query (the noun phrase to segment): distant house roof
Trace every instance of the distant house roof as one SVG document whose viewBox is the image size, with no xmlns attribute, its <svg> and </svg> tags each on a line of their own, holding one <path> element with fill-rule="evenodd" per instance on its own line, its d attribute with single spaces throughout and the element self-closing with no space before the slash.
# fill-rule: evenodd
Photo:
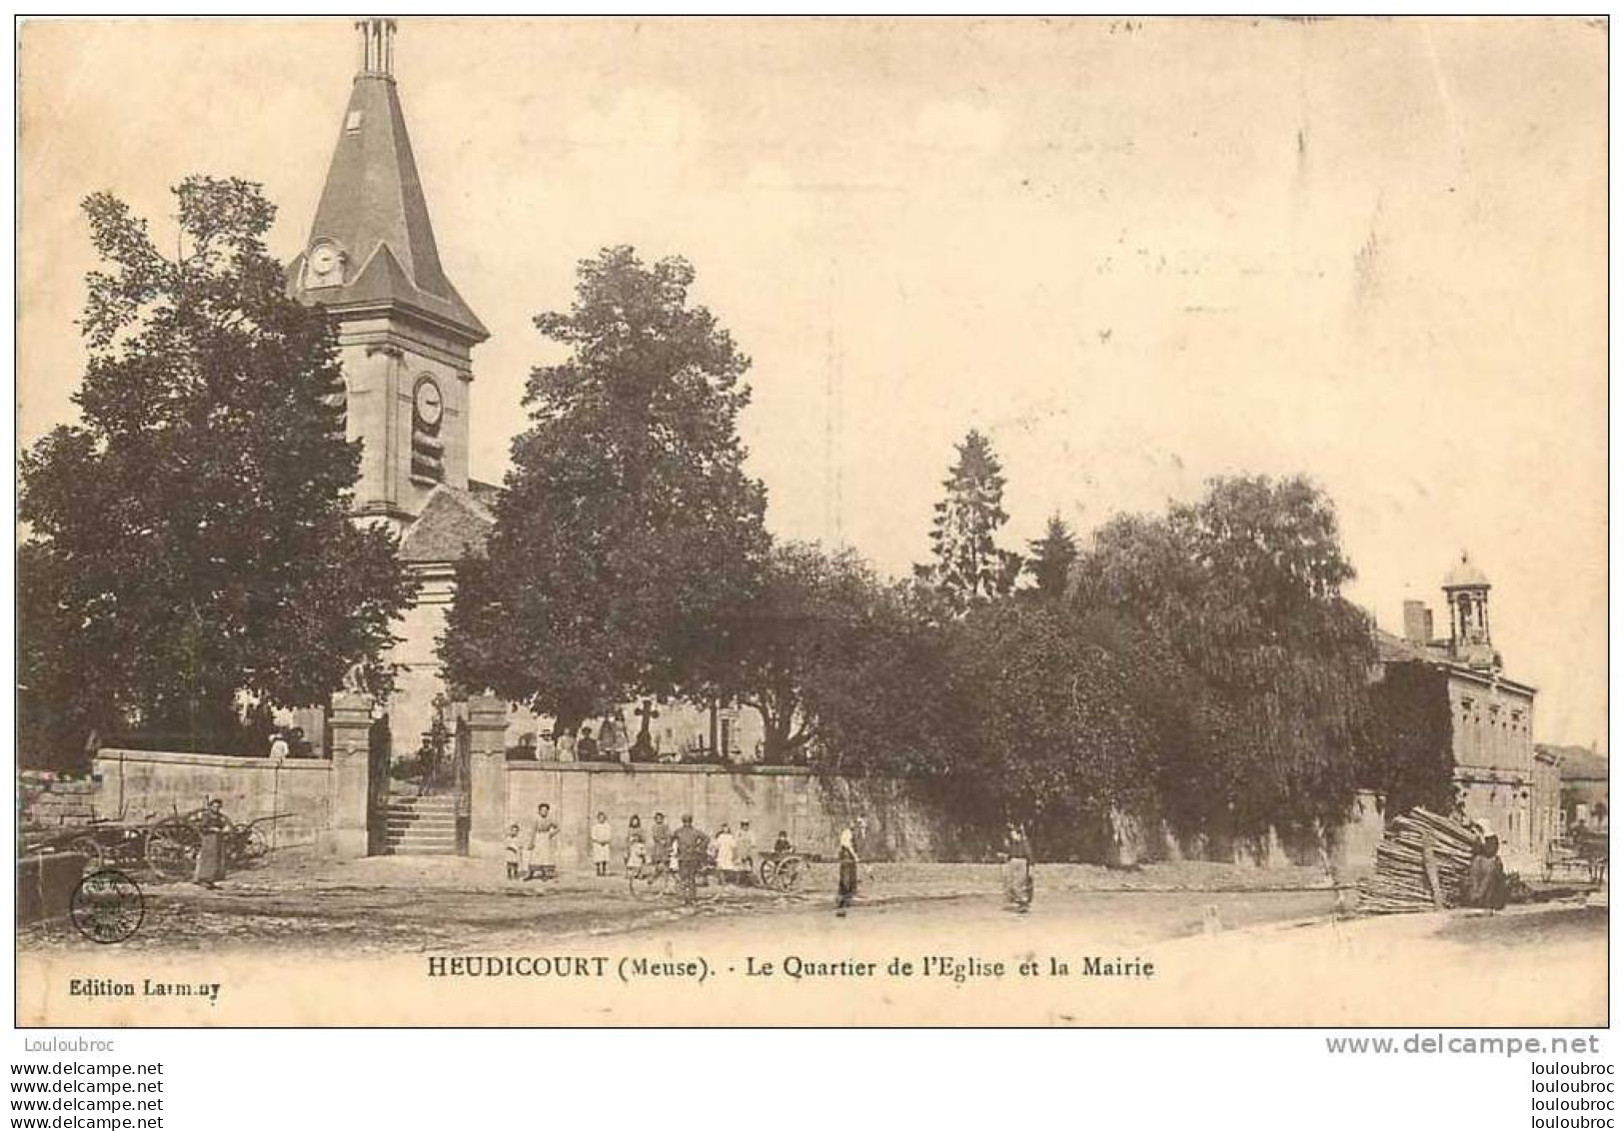
<svg viewBox="0 0 1624 1131">
<path fill-rule="evenodd" d="M 1542 745 L 1537 748 L 1542 752 L 1553 754 L 1560 760 L 1561 776 L 1564 781 L 1606 781 L 1608 777 L 1608 761 L 1606 757 L 1585 747 L 1579 746 Z"/>
<path fill-rule="evenodd" d="M 1433 663 L 1446 662 L 1447 658 L 1424 647 L 1378 627 L 1374 632 L 1374 638 L 1378 659 L 1384 663 L 1408 662 L 1412 661 Z"/>
<path fill-rule="evenodd" d="M 494 516 L 471 494 L 442 484 L 432 491 L 418 516 L 407 529 L 401 543 L 400 557 L 408 563 L 454 562 L 481 555 L 494 523 Z"/>
<path fill-rule="evenodd" d="M 1446 643 L 1421 645 L 1376 627 L 1373 634 L 1378 661 L 1384 664 L 1408 662 L 1420 662 L 1447 668 L 1458 676 L 1485 684 L 1493 684 L 1533 695 L 1537 689 L 1530 685 L 1503 675 L 1498 671 L 1483 670 L 1460 662 L 1451 655 Z"/>
</svg>

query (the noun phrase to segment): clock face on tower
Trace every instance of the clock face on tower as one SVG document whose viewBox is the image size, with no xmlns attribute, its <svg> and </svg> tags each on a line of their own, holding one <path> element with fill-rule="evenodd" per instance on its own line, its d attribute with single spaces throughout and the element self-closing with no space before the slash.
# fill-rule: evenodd
<svg viewBox="0 0 1624 1131">
<path fill-rule="evenodd" d="M 312 247 L 307 258 L 308 277 L 307 286 L 322 286 L 335 285 L 342 281 L 340 269 L 343 258 L 337 247 L 330 242 L 323 241 Z"/>
<path fill-rule="evenodd" d="M 435 381 L 429 377 L 423 377 L 417 385 L 414 396 L 414 409 L 419 421 L 432 429 L 439 424 L 443 411 L 443 400 L 441 392 Z"/>
</svg>

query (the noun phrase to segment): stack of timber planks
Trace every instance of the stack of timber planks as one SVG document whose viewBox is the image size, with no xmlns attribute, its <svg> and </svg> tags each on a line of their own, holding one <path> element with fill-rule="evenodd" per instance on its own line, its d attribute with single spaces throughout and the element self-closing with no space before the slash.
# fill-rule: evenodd
<svg viewBox="0 0 1624 1131">
<path fill-rule="evenodd" d="M 1376 852 L 1376 874 L 1359 883 L 1360 911 L 1379 914 L 1427 911 L 1459 904 L 1477 838 L 1475 831 L 1451 819 L 1418 807 L 1392 821 Z"/>
</svg>

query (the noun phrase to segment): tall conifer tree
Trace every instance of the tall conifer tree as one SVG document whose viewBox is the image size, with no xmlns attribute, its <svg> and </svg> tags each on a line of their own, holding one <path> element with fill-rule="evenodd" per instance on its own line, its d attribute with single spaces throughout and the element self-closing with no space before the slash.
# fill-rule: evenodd
<svg viewBox="0 0 1624 1131">
<path fill-rule="evenodd" d="M 1002 504 L 1005 481 L 1000 464 L 986 436 L 973 429 L 957 447 L 958 457 L 943 485 L 947 495 L 937 503 L 930 536 L 933 559 L 928 565 L 917 567 L 916 574 L 939 591 L 955 611 L 962 612 L 972 606 L 1008 594 L 1021 567 L 1020 556 L 997 547 L 996 536 L 1008 518 Z"/>
</svg>

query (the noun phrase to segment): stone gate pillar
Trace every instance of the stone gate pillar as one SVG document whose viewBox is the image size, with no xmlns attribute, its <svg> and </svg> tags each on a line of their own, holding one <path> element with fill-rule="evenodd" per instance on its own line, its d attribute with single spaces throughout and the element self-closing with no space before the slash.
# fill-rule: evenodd
<svg viewBox="0 0 1624 1131">
<path fill-rule="evenodd" d="M 506 792 L 505 743 L 508 709 L 506 704 L 492 696 L 473 697 L 468 703 L 468 721 L 470 736 L 470 798 L 469 855 L 476 858 L 501 859 L 505 854 Z"/>
<path fill-rule="evenodd" d="M 364 857 L 368 854 L 371 798 L 370 748 L 371 699 L 347 692 L 333 695 L 330 712 L 331 752 L 330 825 L 320 840 L 325 851 L 346 858 Z"/>
</svg>

